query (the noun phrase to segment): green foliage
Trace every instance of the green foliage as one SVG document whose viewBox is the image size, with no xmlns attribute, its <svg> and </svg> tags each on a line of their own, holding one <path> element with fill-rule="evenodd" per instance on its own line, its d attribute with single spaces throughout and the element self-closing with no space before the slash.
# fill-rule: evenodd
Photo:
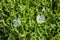
<svg viewBox="0 0 60 40">
<path fill-rule="evenodd" d="M 53 40 L 53 38 L 56 40 L 60 40 L 60 1 L 56 1 L 57 7 L 58 8 L 53 10 L 55 10 L 53 13 L 52 4 L 52 0 L 0 0 L 0 34 L 1 38 L 0 39 L 3 40 Z M 37 23 L 36 18 L 37 14 L 38 16 L 40 14 L 45 16 L 45 21 L 47 21 L 41 24 Z M 21 20 L 21 26 L 17 27 L 14 27 L 12 23 L 15 18 L 20 18 Z M 45 8 L 44 12 L 43 10 L 42 12 L 43 8 Z"/>
</svg>

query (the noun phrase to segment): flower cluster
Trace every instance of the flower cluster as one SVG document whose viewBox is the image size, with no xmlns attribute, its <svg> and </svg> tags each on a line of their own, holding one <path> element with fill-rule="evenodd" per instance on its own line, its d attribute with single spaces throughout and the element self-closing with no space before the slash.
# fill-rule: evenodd
<svg viewBox="0 0 60 40">
<path fill-rule="evenodd" d="M 37 15 L 36 19 L 37 23 L 39 23 L 40 24 L 45 22 L 45 19 L 43 15 Z M 16 27 L 21 25 L 21 20 L 18 18 L 14 19 L 13 20 L 13 25 Z"/>
</svg>

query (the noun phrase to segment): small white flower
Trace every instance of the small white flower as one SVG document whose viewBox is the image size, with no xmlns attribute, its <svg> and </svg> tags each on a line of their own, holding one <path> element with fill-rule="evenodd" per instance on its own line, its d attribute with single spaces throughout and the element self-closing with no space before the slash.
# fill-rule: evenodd
<svg viewBox="0 0 60 40">
<path fill-rule="evenodd" d="M 37 15 L 36 20 L 39 24 L 40 22 L 40 24 L 45 22 L 45 19 L 43 15 Z"/>
<path fill-rule="evenodd" d="M 13 26 L 17 27 L 21 25 L 21 22 L 19 18 L 17 18 L 13 20 Z"/>
<path fill-rule="evenodd" d="M 42 11 L 45 11 L 45 7 L 43 7 Z"/>
</svg>

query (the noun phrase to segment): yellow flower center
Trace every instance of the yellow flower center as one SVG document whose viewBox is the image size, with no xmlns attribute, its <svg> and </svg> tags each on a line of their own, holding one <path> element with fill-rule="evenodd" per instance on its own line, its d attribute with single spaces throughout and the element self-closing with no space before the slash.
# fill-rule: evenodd
<svg viewBox="0 0 60 40">
<path fill-rule="evenodd" d="M 41 19 L 42 18 L 39 18 L 39 22 Z"/>
<path fill-rule="evenodd" d="M 19 22 L 16 23 L 19 24 Z"/>
</svg>

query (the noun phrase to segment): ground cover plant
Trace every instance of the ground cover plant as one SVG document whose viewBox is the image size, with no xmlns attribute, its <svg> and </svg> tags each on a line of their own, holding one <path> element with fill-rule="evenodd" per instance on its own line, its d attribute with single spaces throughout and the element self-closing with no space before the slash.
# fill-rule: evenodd
<svg viewBox="0 0 60 40">
<path fill-rule="evenodd" d="M 0 40 L 60 40 L 60 0 L 0 0 Z"/>
</svg>

